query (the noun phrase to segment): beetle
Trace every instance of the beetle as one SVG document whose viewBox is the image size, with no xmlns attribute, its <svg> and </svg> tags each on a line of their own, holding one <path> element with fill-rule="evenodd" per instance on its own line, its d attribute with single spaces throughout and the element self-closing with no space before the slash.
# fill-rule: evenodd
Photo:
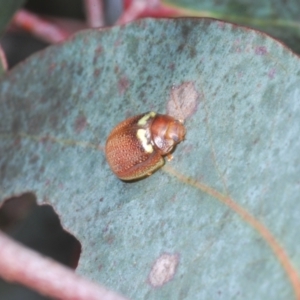
<svg viewBox="0 0 300 300">
<path fill-rule="evenodd" d="M 126 181 L 130 181 L 143 178 L 150 175 L 165 164 L 164 155 L 170 155 L 175 146 L 183 140 L 186 132 L 185 128 L 182 122 L 168 115 L 163 115 L 152 111 L 129 118 L 118 124 L 110 133 L 107 139 L 105 147 L 105 152 L 107 161 L 111 169 L 119 179 Z"/>
<path fill-rule="evenodd" d="M 164 156 L 170 154 L 176 145 L 184 139 L 186 131 L 182 122 L 168 115 L 160 114 L 151 111 L 146 113 L 131 117 L 118 124 L 110 133 L 107 139 L 105 149 L 106 158 L 111 169 L 119 179 L 126 181 L 130 181 L 143 178 L 150 175 L 159 168 L 164 165 Z"/>
</svg>

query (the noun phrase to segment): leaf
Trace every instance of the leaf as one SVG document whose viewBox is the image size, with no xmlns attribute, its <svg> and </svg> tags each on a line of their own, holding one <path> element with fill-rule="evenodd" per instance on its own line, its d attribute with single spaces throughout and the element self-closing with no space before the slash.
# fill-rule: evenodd
<svg viewBox="0 0 300 300">
<path fill-rule="evenodd" d="M 134 299 L 233 299 L 242 295 L 243 299 L 293 299 L 300 297 L 299 198 L 299 174 L 300 60 L 276 41 L 258 32 L 222 22 L 205 19 L 179 19 L 153 20 L 147 19 L 124 26 L 101 30 L 83 31 L 65 43 L 51 47 L 33 56 L 5 76 L 0 83 L 0 140 L 1 200 L 28 191 L 34 192 L 41 203 L 51 203 L 60 215 L 63 225 L 81 241 L 83 250 L 77 271 Z M 165 113 L 167 109 L 174 112 L 174 100 L 184 115 L 187 132 L 186 139 L 174 152 L 174 159 L 150 177 L 134 183 L 125 183 L 117 179 L 108 168 L 103 151 L 106 138 L 116 124 L 129 116 L 152 110 Z"/>
<path fill-rule="evenodd" d="M 7 25 L 15 12 L 24 4 L 25 0 L 8 0 L 10 1 L 4 0 L 0 0 L 0 34 L 3 33 L 4 30 Z"/>
<path fill-rule="evenodd" d="M 180 10 L 183 16 L 189 16 L 208 17 L 236 23 L 242 25 L 248 26 L 265 32 L 281 40 L 295 52 L 300 53 L 300 24 L 299 20 L 300 10 L 300 2 L 296 0 L 285 2 L 278 0 L 272 2 L 268 1 L 263 2 L 258 0 L 250 1 L 217 1 L 179 0 L 163 0 L 163 2 L 169 6 L 175 7 Z"/>
</svg>

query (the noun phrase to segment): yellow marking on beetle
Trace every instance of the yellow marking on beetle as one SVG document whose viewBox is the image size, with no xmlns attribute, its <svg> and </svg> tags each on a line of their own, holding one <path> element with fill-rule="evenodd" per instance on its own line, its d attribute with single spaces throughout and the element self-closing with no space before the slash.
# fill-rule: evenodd
<svg viewBox="0 0 300 300">
<path fill-rule="evenodd" d="M 138 129 L 137 132 L 137 137 L 141 142 L 144 150 L 148 153 L 152 153 L 153 151 L 153 147 L 150 143 L 149 145 L 146 135 L 146 130 L 144 129 Z"/>
<path fill-rule="evenodd" d="M 155 117 L 156 113 L 154 112 L 149 112 L 149 113 L 145 115 L 139 120 L 137 124 L 142 126 L 145 125 L 146 125 L 147 121 L 151 118 Z"/>
</svg>

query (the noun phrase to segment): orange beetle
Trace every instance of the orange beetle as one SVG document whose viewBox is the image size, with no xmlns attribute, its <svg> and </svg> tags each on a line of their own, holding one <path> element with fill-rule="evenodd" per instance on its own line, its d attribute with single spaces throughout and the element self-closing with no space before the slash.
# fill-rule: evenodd
<svg viewBox="0 0 300 300">
<path fill-rule="evenodd" d="M 164 164 L 164 156 L 168 154 L 173 150 L 175 146 L 183 140 L 186 132 L 183 123 L 167 115 L 158 114 L 154 112 L 148 112 L 143 114 L 129 118 L 120 123 L 112 130 L 107 139 L 105 150 L 107 160 L 110 167 L 117 177 L 123 180 L 127 181 L 139 179 L 150 175 Z"/>
</svg>

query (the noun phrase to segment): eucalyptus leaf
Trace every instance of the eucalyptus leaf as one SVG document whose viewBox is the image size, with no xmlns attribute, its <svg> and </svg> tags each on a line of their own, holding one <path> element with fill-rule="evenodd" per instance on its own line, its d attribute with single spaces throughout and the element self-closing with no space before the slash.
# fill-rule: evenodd
<svg viewBox="0 0 300 300">
<path fill-rule="evenodd" d="M 64 43 L 50 47 L 34 55 L 1 78 L 0 85 L 0 167 L 1 173 L 0 200 L 29 191 L 35 193 L 40 203 L 50 203 L 60 216 L 63 226 L 80 240 L 83 250 L 77 272 L 133 299 L 294 299 L 300 296 L 299 176 L 300 172 L 300 62 L 298 57 L 270 37 L 252 30 L 227 23 L 206 19 L 188 19 L 142 20 L 124 26 L 98 30 L 82 31 Z M 148 178 L 132 183 L 124 183 L 114 176 L 106 163 L 104 149 L 106 138 L 115 125 L 128 117 L 149 111 L 182 115 L 187 130 L 186 139 L 177 147 L 172 160 Z"/>
</svg>

